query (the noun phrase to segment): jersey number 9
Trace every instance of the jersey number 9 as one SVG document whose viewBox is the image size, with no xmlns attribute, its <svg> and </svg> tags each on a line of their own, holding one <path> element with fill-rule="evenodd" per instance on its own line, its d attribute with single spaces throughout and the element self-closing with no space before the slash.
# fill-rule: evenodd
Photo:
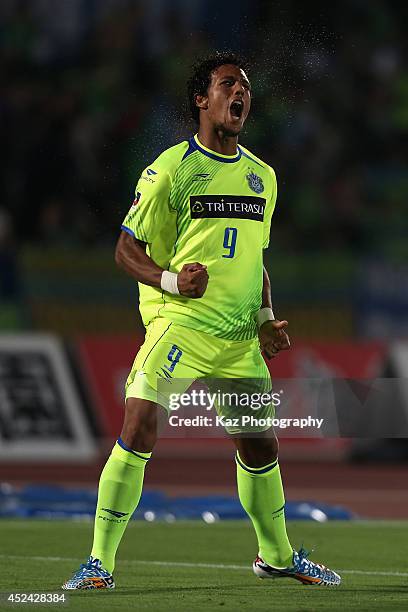
<svg viewBox="0 0 408 612">
<path fill-rule="evenodd" d="M 229 251 L 227 254 L 222 255 L 223 258 L 233 258 L 235 254 L 236 245 L 237 237 L 237 228 L 230 227 L 226 227 L 224 235 L 223 247 Z"/>
</svg>

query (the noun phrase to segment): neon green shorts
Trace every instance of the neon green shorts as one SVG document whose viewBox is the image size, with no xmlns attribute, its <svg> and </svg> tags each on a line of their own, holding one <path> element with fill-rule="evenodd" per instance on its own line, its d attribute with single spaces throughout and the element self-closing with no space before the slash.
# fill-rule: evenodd
<svg viewBox="0 0 408 612">
<path fill-rule="evenodd" d="M 160 404 L 168 410 L 168 392 L 182 394 L 198 379 L 205 379 L 206 386 L 219 389 L 221 379 L 225 379 L 224 390 L 238 390 L 242 393 L 257 394 L 271 392 L 272 386 L 270 374 L 261 353 L 258 338 L 241 341 L 226 340 L 174 323 L 167 318 L 156 318 L 147 326 L 145 340 L 136 357 L 126 383 L 125 391 L 126 399 L 131 397 L 149 400 Z M 237 406 L 218 403 L 215 407 L 218 414 L 228 418 L 237 413 Z M 257 418 L 273 418 L 275 413 L 271 402 L 257 410 Z M 271 426 L 252 426 L 251 431 L 264 431 Z M 239 427 L 237 431 L 227 430 L 231 433 L 238 433 L 244 430 Z"/>
</svg>

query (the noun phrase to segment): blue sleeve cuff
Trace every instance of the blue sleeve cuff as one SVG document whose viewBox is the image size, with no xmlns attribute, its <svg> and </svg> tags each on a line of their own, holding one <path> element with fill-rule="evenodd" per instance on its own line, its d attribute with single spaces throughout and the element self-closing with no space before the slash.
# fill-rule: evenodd
<svg viewBox="0 0 408 612">
<path fill-rule="evenodd" d="M 133 237 L 135 238 L 135 235 L 133 231 L 129 228 L 124 225 L 121 225 L 121 229 L 129 234 Z"/>
</svg>

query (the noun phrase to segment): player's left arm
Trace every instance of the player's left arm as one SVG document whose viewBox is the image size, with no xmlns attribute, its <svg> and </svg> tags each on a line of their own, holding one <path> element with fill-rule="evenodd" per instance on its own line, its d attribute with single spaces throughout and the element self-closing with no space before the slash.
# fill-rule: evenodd
<svg viewBox="0 0 408 612">
<path fill-rule="evenodd" d="M 261 348 L 268 359 L 275 357 L 281 350 L 288 350 L 290 347 L 290 341 L 286 329 L 288 325 L 288 321 L 284 320 L 272 319 L 274 320 L 268 320 L 261 324 L 258 332 Z M 262 304 L 261 309 L 266 308 L 272 310 L 271 288 L 269 276 L 265 266 L 263 268 L 263 277 Z"/>
<path fill-rule="evenodd" d="M 285 320 L 280 321 L 274 318 L 272 306 L 271 287 L 269 276 L 265 266 L 263 266 L 263 276 L 262 299 L 261 311 L 265 309 L 267 320 L 264 321 L 260 320 L 261 324 L 258 332 L 261 348 L 268 359 L 275 357 L 281 350 L 286 350 L 290 348 L 290 341 L 286 329 L 289 323 Z M 266 210 L 264 226 L 264 233 L 263 248 L 266 249 L 269 244 L 270 227 L 272 215 L 275 208 L 277 196 L 277 186 L 275 173 L 271 167 L 271 196 L 268 204 Z"/>
</svg>

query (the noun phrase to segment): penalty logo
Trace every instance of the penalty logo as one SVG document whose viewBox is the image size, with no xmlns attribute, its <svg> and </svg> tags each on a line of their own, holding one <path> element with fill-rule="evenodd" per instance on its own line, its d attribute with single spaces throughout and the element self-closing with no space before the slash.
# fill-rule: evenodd
<svg viewBox="0 0 408 612">
<path fill-rule="evenodd" d="M 102 508 L 102 510 L 113 515 L 114 516 L 118 518 L 121 518 L 129 514 L 129 513 L 120 512 L 115 510 L 113 510 L 106 508 Z"/>
<path fill-rule="evenodd" d="M 156 179 L 157 172 L 151 168 L 148 168 L 146 171 L 146 175 L 142 174 L 141 179 L 146 181 L 150 183 L 155 183 L 155 181 L 152 177 L 153 175 Z"/>
<path fill-rule="evenodd" d="M 262 179 L 252 171 L 246 175 L 246 176 L 248 183 L 249 186 L 251 190 L 258 194 L 262 193 L 264 191 L 264 187 Z"/>
</svg>

